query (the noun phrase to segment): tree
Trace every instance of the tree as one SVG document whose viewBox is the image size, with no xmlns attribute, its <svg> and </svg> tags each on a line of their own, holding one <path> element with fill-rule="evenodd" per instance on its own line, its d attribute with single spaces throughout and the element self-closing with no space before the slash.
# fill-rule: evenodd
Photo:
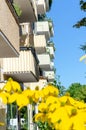
<svg viewBox="0 0 86 130">
<path fill-rule="evenodd" d="M 56 87 L 57 87 L 59 91 L 59 95 L 61 96 L 64 95 L 66 90 L 64 86 L 62 85 L 61 84 L 60 77 L 59 74 L 55 80 L 54 80 L 52 84 Z"/>
<path fill-rule="evenodd" d="M 71 97 L 72 97 L 78 100 L 84 100 L 82 101 L 86 102 L 86 85 L 82 85 L 79 83 L 75 83 L 71 84 L 67 90 L 67 92 L 69 92 Z"/>
<path fill-rule="evenodd" d="M 86 17 L 85 17 L 80 20 L 74 25 L 72 26 L 78 28 L 79 28 L 83 26 L 86 27 Z M 86 1 L 82 0 L 80 0 L 80 5 L 81 11 L 82 9 L 85 13 L 86 11 Z M 86 55 L 86 42 L 85 44 L 80 46 L 80 50 L 81 48 L 85 53 Z"/>
<path fill-rule="evenodd" d="M 86 26 L 86 17 L 85 17 L 80 20 L 74 25 L 73 26 L 73 27 L 80 28 L 82 26 Z M 81 11 L 82 9 L 85 13 L 86 9 L 86 2 L 82 0 L 80 0 L 80 5 Z"/>
<path fill-rule="evenodd" d="M 80 50 L 81 48 L 85 53 L 86 55 L 86 42 L 85 44 L 80 46 Z"/>
</svg>

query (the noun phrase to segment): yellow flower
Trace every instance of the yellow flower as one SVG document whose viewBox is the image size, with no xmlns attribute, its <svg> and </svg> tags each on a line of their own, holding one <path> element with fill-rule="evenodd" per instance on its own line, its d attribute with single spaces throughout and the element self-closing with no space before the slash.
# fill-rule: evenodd
<svg viewBox="0 0 86 130">
<path fill-rule="evenodd" d="M 74 107 L 69 105 L 65 105 L 64 108 L 69 116 L 69 117 L 73 115 L 76 115 L 77 113 L 77 109 Z"/>
<path fill-rule="evenodd" d="M 48 109 L 49 112 L 53 112 L 59 108 L 60 107 L 60 103 L 55 103 L 57 104 L 51 104 Z"/>
<path fill-rule="evenodd" d="M 57 96 L 58 96 L 59 92 L 57 88 L 56 88 L 52 85 L 49 86 L 50 94 L 50 95 Z"/>
<path fill-rule="evenodd" d="M 80 57 L 80 61 L 84 60 L 85 58 L 86 60 L 86 55 L 82 55 L 84 56 Z"/>
<path fill-rule="evenodd" d="M 28 97 L 22 94 L 18 94 L 16 101 L 16 102 L 19 107 L 19 109 L 24 106 L 27 106 L 29 104 L 29 100 Z"/>
<path fill-rule="evenodd" d="M 5 104 L 7 104 L 7 98 L 5 94 L 6 93 L 1 92 L 3 93 L 0 93 L 0 100 Z"/>
<path fill-rule="evenodd" d="M 36 85 L 35 90 L 39 90 L 39 88 L 41 87 L 37 86 Z"/>
<path fill-rule="evenodd" d="M 63 121 L 61 120 L 68 120 L 69 118 L 69 117 L 65 109 L 63 108 L 65 107 L 61 107 L 59 108 L 54 112 L 52 117 L 51 122 L 54 123 L 58 122 L 59 120 Z"/>
<path fill-rule="evenodd" d="M 72 130 L 70 129 L 72 124 L 71 123 L 68 115 L 64 107 L 61 107 L 57 109 L 53 114 L 51 119 L 51 123 L 53 123 L 53 124 L 55 128 L 55 129 L 60 130 Z"/>
<path fill-rule="evenodd" d="M 48 96 L 49 94 L 49 89 L 45 88 L 41 91 L 43 91 L 44 96 Z"/>
<path fill-rule="evenodd" d="M 27 89 L 23 91 L 22 94 L 23 94 L 28 97 L 33 97 L 35 92 L 34 90 Z"/>
<path fill-rule="evenodd" d="M 68 96 L 63 96 L 59 98 L 60 101 L 62 105 L 67 105 L 65 104 L 70 105 L 74 105 L 76 101 L 76 99 L 75 101 L 72 97 Z"/>
<path fill-rule="evenodd" d="M 36 104 L 38 102 L 41 96 L 40 95 L 40 91 L 36 90 L 34 90 L 34 93 L 33 100 Z"/>
<path fill-rule="evenodd" d="M 12 90 L 11 85 L 9 80 L 4 86 L 2 89 L 2 90 L 7 92 L 11 92 L 11 88 Z"/>
<path fill-rule="evenodd" d="M 6 125 L 2 122 L 0 122 L 0 126 L 3 126 Z"/>
<path fill-rule="evenodd" d="M 44 92 L 45 96 L 51 95 L 56 96 L 60 93 L 59 92 L 57 88 L 56 88 L 52 85 L 48 85 L 44 88 Z"/>
<path fill-rule="evenodd" d="M 45 96 L 43 92 L 45 90 L 41 89 L 43 90 L 40 90 L 40 97 L 42 98 L 46 97 Z"/>
<path fill-rule="evenodd" d="M 11 78 L 10 81 L 10 83 L 13 91 L 16 92 L 17 91 L 21 91 L 21 87 L 19 83 L 15 81 L 14 82 Z"/>
<path fill-rule="evenodd" d="M 12 91 L 16 92 L 17 91 L 21 91 L 21 87 L 19 83 L 15 81 L 12 80 L 12 78 L 9 78 L 7 82 L 4 86 L 2 90 L 3 90 L 10 93 Z"/>
<path fill-rule="evenodd" d="M 19 93 L 14 93 L 10 95 L 8 99 L 8 103 L 12 103 L 16 101 L 18 94 Z"/>
<path fill-rule="evenodd" d="M 86 108 L 86 104 L 80 101 L 76 101 L 74 105 L 76 107 L 81 109 L 82 108 Z"/>
<path fill-rule="evenodd" d="M 46 100 L 46 104 L 49 105 L 53 103 L 58 103 L 59 106 L 59 102 L 60 103 L 58 98 L 57 97 L 49 96 L 48 97 Z"/>
<path fill-rule="evenodd" d="M 73 116 L 71 117 L 72 127 L 73 130 L 85 130 L 86 128 L 85 123 L 84 123 L 82 115 L 75 115 L 77 116 Z M 86 115 L 86 114 L 85 113 L 85 115 Z"/>
<path fill-rule="evenodd" d="M 46 121 L 46 115 L 43 113 L 40 113 L 36 114 L 34 118 L 35 118 L 35 122 L 41 121 L 44 122 Z"/>
<path fill-rule="evenodd" d="M 47 104 L 45 103 L 40 103 L 38 107 L 38 110 L 41 112 L 46 112 L 47 110 Z"/>
</svg>

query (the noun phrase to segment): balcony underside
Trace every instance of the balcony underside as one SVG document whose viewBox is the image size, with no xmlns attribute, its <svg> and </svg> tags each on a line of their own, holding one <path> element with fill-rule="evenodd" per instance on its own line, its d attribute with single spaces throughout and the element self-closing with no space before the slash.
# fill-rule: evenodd
<svg viewBox="0 0 86 130">
<path fill-rule="evenodd" d="M 36 11 L 34 5 L 32 4 L 34 4 L 33 0 L 14 0 L 14 4 L 15 2 L 18 6 L 19 4 L 19 6 L 22 11 L 22 13 L 19 20 L 20 20 L 21 24 L 23 22 L 30 22 L 37 21 L 37 20 L 36 12 L 34 11 Z"/>
<path fill-rule="evenodd" d="M 21 72 L 23 71 L 19 72 L 20 71 L 16 72 L 10 72 L 4 73 L 4 79 L 6 80 L 10 77 L 11 77 L 15 80 L 19 82 L 37 82 L 38 80 L 36 76 L 30 71 L 24 72 L 26 71 Z"/>
<path fill-rule="evenodd" d="M 43 64 L 39 64 L 39 65 L 42 70 L 49 71 L 51 70 L 51 68 L 50 64 L 45 64 L 47 63 Z"/>
<path fill-rule="evenodd" d="M 39 65 L 42 70 L 49 71 L 51 70 L 51 63 L 49 54 L 38 54 L 37 57 L 38 55 Z"/>
<path fill-rule="evenodd" d="M 45 53 L 46 52 L 46 48 L 44 47 L 35 47 L 35 49 L 37 53 L 38 54 Z"/>
<path fill-rule="evenodd" d="M 0 58 L 9 57 L 18 57 L 19 55 L 19 53 L 17 51 L 12 45 L 2 32 L 0 30 Z"/>
<path fill-rule="evenodd" d="M 46 9 L 45 0 L 37 0 L 37 10 L 38 14 L 45 14 L 46 13 Z"/>
</svg>

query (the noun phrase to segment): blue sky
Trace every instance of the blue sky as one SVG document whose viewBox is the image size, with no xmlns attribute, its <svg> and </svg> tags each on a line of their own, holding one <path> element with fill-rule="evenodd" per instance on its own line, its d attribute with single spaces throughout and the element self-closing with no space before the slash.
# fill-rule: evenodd
<svg viewBox="0 0 86 130">
<path fill-rule="evenodd" d="M 47 15 L 53 19 L 54 27 L 54 34 L 53 41 L 55 44 L 56 51 L 55 52 L 55 60 L 54 60 L 56 71 L 56 75 L 60 75 L 60 78 L 61 84 L 67 88 L 68 87 L 72 84 L 70 83 L 77 83 L 86 84 L 86 77 L 85 79 L 86 73 L 85 75 L 86 69 L 86 65 L 84 62 L 80 62 L 79 59 L 84 53 L 80 48 L 80 45 L 85 43 L 86 41 L 86 29 L 85 27 L 81 27 L 80 29 L 73 28 L 72 26 L 79 20 L 84 17 L 85 17 L 86 13 L 80 10 L 79 1 L 80 0 L 53 0 L 53 2 L 51 10 Z"/>
</svg>

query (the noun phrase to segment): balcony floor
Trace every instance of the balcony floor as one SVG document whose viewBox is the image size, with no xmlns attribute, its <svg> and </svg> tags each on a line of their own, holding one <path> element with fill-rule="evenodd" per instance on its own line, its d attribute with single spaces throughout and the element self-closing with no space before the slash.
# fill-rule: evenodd
<svg viewBox="0 0 86 130">
<path fill-rule="evenodd" d="M 10 77 L 11 77 L 15 80 L 19 82 L 37 82 L 38 80 L 36 76 L 30 71 L 26 72 L 22 71 L 24 72 L 20 71 L 22 72 L 10 72 L 4 73 L 4 79 L 6 80 Z"/>
</svg>

